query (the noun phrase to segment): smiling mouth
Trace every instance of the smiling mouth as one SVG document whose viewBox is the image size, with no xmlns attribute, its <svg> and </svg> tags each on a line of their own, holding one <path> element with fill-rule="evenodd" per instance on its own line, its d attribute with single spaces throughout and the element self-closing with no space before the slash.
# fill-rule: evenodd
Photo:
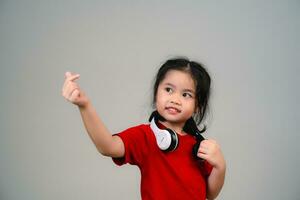
<svg viewBox="0 0 300 200">
<path fill-rule="evenodd" d="M 173 107 L 166 107 L 165 109 L 169 112 L 173 114 L 178 113 L 180 113 L 182 111 L 177 108 Z"/>
</svg>

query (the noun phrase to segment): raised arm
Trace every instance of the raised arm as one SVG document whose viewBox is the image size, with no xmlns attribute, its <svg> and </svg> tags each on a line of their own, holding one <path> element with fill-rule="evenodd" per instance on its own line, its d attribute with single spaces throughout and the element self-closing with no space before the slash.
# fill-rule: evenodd
<svg viewBox="0 0 300 200">
<path fill-rule="evenodd" d="M 91 102 L 87 96 L 75 81 L 80 78 L 78 73 L 73 75 L 69 72 L 66 72 L 65 77 L 65 81 L 62 90 L 62 96 L 70 102 L 78 106 L 83 122 L 87 132 L 95 145 L 97 149 L 101 154 L 105 156 L 116 157 L 123 157 L 125 152 L 124 145 L 121 139 L 117 136 L 113 136 L 105 126 L 97 114 L 95 109 L 92 105 Z"/>
<path fill-rule="evenodd" d="M 91 104 L 92 103 L 88 103 L 85 107 L 79 106 L 79 108 L 83 122 L 88 133 L 98 150 L 102 155 L 113 157 L 123 157 L 125 152 L 124 147 L 124 145 L 120 137 L 116 136 L 112 136 L 112 135 L 98 116 L 96 112 L 96 111 Z"/>
</svg>

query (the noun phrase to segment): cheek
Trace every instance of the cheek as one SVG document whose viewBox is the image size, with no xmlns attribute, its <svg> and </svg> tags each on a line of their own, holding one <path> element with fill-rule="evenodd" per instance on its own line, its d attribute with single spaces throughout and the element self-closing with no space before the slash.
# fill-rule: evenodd
<svg viewBox="0 0 300 200">
<path fill-rule="evenodd" d="M 194 113 L 194 111 L 195 113 L 197 109 L 196 105 L 194 101 L 190 102 L 189 101 L 189 106 L 188 106 L 190 111 Z"/>
<path fill-rule="evenodd" d="M 162 100 L 161 96 L 157 96 L 155 105 L 157 106 L 155 107 L 158 107 L 162 105 L 163 103 L 163 98 Z"/>
<path fill-rule="evenodd" d="M 161 99 L 159 92 L 157 92 L 155 99 L 155 106 L 158 107 L 160 103 Z"/>
<path fill-rule="evenodd" d="M 164 107 L 162 102 L 158 100 L 157 100 L 155 104 L 155 108 L 160 114 L 164 109 Z"/>
<path fill-rule="evenodd" d="M 156 108 L 163 107 L 167 100 L 166 95 L 165 95 L 162 93 L 158 92 L 156 98 L 156 103 L 155 101 Z"/>
<path fill-rule="evenodd" d="M 162 91 L 159 90 L 157 93 L 156 98 L 156 102 L 160 102 L 164 100 L 165 97 Z"/>
</svg>

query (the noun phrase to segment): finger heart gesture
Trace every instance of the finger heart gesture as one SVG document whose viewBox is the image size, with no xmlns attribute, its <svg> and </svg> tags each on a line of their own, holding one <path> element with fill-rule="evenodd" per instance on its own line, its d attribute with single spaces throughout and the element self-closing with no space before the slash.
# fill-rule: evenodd
<svg viewBox="0 0 300 200">
<path fill-rule="evenodd" d="M 66 72 L 65 75 L 65 79 L 62 90 L 62 96 L 67 100 L 76 105 L 80 106 L 84 106 L 87 102 L 88 101 L 87 98 L 79 86 L 75 81 L 79 79 L 80 75 L 78 74 L 73 74 L 70 72 Z"/>
</svg>

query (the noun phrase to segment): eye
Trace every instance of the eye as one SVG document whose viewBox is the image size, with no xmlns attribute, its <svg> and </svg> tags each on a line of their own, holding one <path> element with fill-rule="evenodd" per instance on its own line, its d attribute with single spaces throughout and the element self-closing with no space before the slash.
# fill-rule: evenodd
<svg viewBox="0 0 300 200">
<path fill-rule="evenodd" d="M 173 91 L 173 89 L 169 87 L 166 87 L 165 90 L 167 93 L 172 93 Z"/>
<path fill-rule="evenodd" d="M 192 98 L 193 97 L 192 94 L 186 92 L 182 94 L 183 97 L 188 98 Z"/>
</svg>

